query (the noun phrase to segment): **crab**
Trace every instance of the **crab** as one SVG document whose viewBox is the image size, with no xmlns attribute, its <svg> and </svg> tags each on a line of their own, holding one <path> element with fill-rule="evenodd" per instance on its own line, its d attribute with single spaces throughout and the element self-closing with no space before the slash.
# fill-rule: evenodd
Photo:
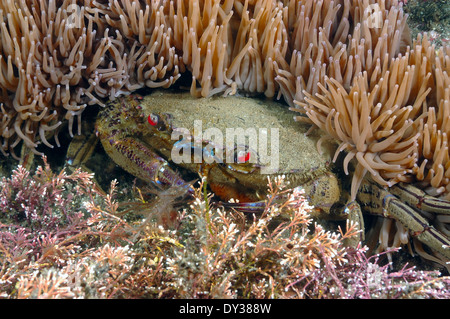
<svg viewBox="0 0 450 319">
<path fill-rule="evenodd" d="M 395 220 L 414 240 L 425 243 L 444 265 L 450 260 L 450 244 L 448 225 L 450 202 L 432 197 L 411 185 L 400 183 L 388 189 L 380 186 L 369 178 L 365 179 L 360 188 L 356 201 L 342 202 L 346 195 L 341 189 L 341 183 L 333 172 L 329 159 L 334 152 L 332 147 L 318 152 L 316 143 L 320 136 L 306 134 L 309 127 L 293 121 L 291 112 L 276 102 L 234 96 L 196 99 L 186 92 L 156 91 L 144 97 L 134 94 L 116 99 L 100 111 L 96 123 L 96 132 L 107 154 L 121 167 L 138 178 L 163 189 L 177 189 L 176 196 L 189 193 L 191 183 L 184 181 L 177 167 L 205 175 L 211 190 L 226 203 L 232 198 L 240 202 L 231 206 L 245 212 L 254 212 L 266 197 L 267 177 L 283 174 L 291 186 L 301 186 L 310 202 L 320 216 L 331 216 L 336 207 L 342 207 L 340 216 L 357 221 L 362 231 L 354 244 L 364 240 L 364 225 L 361 210 Z M 428 220 L 440 219 L 440 230 L 436 229 Z M 228 137 L 234 134 L 238 136 L 248 136 L 243 141 Z"/>
<path fill-rule="evenodd" d="M 172 186 L 189 188 L 189 183 L 183 180 L 176 167 L 202 174 L 207 180 L 209 186 L 214 193 L 225 202 L 233 199 L 239 202 L 250 203 L 266 199 L 268 177 L 283 174 L 290 185 L 302 185 L 312 205 L 316 206 L 321 213 L 329 213 L 331 206 L 339 200 L 340 190 L 338 179 L 331 173 L 328 159 L 331 153 L 319 154 L 315 146 L 315 139 L 305 136 L 306 127 L 300 128 L 293 125 L 287 126 L 292 120 L 292 114 L 274 102 L 259 103 L 254 99 L 237 97 L 198 99 L 192 97 L 187 93 L 163 93 L 158 91 L 145 97 L 134 95 L 119 98 L 100 112 L 96 122 L 96 132 L 106 152 L 115 162 L 129 173 L 150 184 L 155 184 L 160 188 L 168 188 Z M 252 209 L 253 205 L 241 204 L 241 210 Z M 287 147 L 295 144 L 299 148 Z"/>
</svg>

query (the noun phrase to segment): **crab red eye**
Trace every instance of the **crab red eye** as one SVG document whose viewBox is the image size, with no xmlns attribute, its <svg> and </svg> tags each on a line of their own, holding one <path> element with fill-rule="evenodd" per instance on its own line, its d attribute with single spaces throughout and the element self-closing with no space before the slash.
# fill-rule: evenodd
<svg viewBox="0 0 450 319">
<path fill-rule="evenodd" d="M 158 120 L 159 120 L 158 116 L 154 114 L 150 114 L 148 117 L 148 123 L 153 126 L 156 126 L 158 124 Z"/>
<path fill-rule="evenodd" d="M 245 163 L 249 161 L 250 159 L 250 152 L 248 152 L 240 151 L 238 154 L 237 158 L 239 163 Z"/>
</svg>

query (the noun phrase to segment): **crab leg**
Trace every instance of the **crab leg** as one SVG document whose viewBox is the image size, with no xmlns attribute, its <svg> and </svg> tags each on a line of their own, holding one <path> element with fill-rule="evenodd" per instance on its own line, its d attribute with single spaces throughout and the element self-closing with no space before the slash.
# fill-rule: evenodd
<svg viewBox="0 0 450 319">
<path fill-rule="evenodd" d="M 423 217 L 413 208 L 409 206 L 380 186 L 365 179 L 361 185 L 358 194 L 358 200 L 366 204 L 365 208 L 374 214 L 392 218 L 398 221 L 407 229 L 412 236 L 425 243 L 440 254 L 444 256 L 447 260 L 450 260 L 450 240 L 443 234 L 430 225 L 427 220 Z"/>
<path fill-rule="evenodd" d="M 347 217 L 347 221 L 356 222 L 359 231 L 358 236 L 352 236 L 346 240 L 345 244 L 350 247 L 355 247 L 361 242 L 365 241 L 364 225 L 364 221 L 360 206 L 356 201 L 351 201 L 346 204 L 344 209 L 344 213 Z"/>
<path fill-rule="evenodd" d="M 104 148 L 110 157 L 118 159 L 117 161 L 121 167 L 131 174 L 149 183 L 153 183 L 160 186 L 173 186 L 186 187 L 186 195 L 190 190 L 190 184 L 185 182 L 178 173 L 171 169 L 167 161 L 151 150 L 145 145 L 135 139 L 126 137 L 119 140 L 109 139 L 111 140 L 101 139 Z"/>
<path fill-rule="evenodd" d="M 442 214 L 450 214 L 450 202 L 445 200 L 439 199 L 428 195 L 423 191 L 411 185 L 404 183 L 399 183 L 390 189 L 390 193 L 397 196 L 402 200 L 424 211 Z"/>
<path fill-rule="evenodd" d="M 233 203 L 220 201 L 216 203 L 217 205 L 222 206 L 226 208 L 232 208 L 238 211 L 239 212 L 247 214 L 254 214 L 259 215 L 263 213 L 266 207 L 267 203 L 264 201 L 253 202 L 237 203 Z"/>
</svg>

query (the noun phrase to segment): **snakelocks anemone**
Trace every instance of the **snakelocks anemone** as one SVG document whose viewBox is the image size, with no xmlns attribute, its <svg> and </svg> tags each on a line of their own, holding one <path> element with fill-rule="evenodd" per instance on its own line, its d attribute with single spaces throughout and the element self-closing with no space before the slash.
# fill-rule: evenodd
<svg viewBox="0 0 450 319">
<path fill-rule="evenodd" d="M 192 76 L 191 93 L 196 96 L 208 96 L 223 92 L 227 94 L 239 91 L 264 93 L 268 97 L 282 97 L 291 106 L 295 106 L 294 101 L 304 102 L 304 91 L 313 94 L 319 92 L 319 83 L 325 84 L 325 77 L 337 79 L 347 90 L 351 87 L 354 77 L 365 70 L 370 74 L 384 71 L 392 58 L 405 51 L 409 37 L 403 12 L 396 1 L 229 1 L 150 1 L 93 1 L 55 0 L 47 1 L 1 0 L 0 5 L 0 52 L 1 152 L 15 156 L 14 148 L 21 140 L 34 151 L 39 142 L 52 147 L 48 140 L 52 132 L 57 133 L 61 121 L 68 120 L 71 133 L 74 120 L 80 122 L 82 112 L 88 105 L 97 104 L 143 87 L 169 87 L 187 70 Z"/>
</svg>

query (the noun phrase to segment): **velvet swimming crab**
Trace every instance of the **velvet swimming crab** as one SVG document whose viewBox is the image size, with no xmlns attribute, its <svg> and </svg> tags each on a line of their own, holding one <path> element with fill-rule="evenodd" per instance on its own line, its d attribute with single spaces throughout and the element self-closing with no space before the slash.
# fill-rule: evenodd
<svg viewBox="0 0 450 319">
<path fill-rule="evenodd" d="M 341 186 L 336 176 L 331 172 L 329 159 L 335 150 L 326 150 L 321 155 L 316 149 L 316 139 L 305 134 L 308 128 L 292 121 L 292 114 L 275 102 L 236 97 L 196 99 L 185 93 L 156 92 L 143 98 L 137 95 L 121 97 L 110 103 L 99 113 L 96 124 L 96 131 L 106 152 L 117 164 L 136 177 L 164 189 L 175 190 L 175 196 L 189 193 L 190 183 L 184 181 L 174 165 L 200 173 L 206 177 L 211 190 L 225 202 L 233 198 L 239 200 L 240 204 L 235 206 L 242 211 L 254 212 L 259 206 L 255 202 L 265 200 L 268 176 L 283 174 L 293 187 L 301 184 L 309 201 L 323 215 L 330 215 L 331 208 L 342 201 Z M 441 263 L 450 260 L 450 243 L 447 225 L 438 230 L 428 222 L 436 216 L 444 216 L 450 212 L 450 203 L 432 198 L 411 185 L 399 184 L 388 190 L 366 178 L 359 190 L 358 200 L 368 212 L 397 220 L 398 227 L 403 227 L 406 238 L 394 239 L 403 243 L 411 238 L 424 243 L 436 254 Z M 360 226 L 364 227 L 359 203 L 353 201 L 341 206 L 345 216 L 357 220 Z M 244 136 L 244 140 L 239 140 L 239 136 Z"/>
<path fill-rule="evenodd" d="M 241 205 L 241 210 L 254 208 L 251 202 L 264 200 L 267 187 L 267 176 L 284 174 L 291 185 L 303 185 L 311 203 L 319 208 L 323 212 L 328 213 L 332 205 L 339 200 L 340 190 L 336 176 L 330 172 L 328 159 L 330 154 L 319 154 L 316 149 L 314 140 L 305 136 L 306 126 L 303 131 L 294 125 L 287 127 L 287 123 L 292 122 L 292 114 L 274 102 L 258 103 L 256 99 L 231 97 L 216 97 L 208 99 L 195 99 L 187 93 L 166 93 L 156 92 L 143 98 L 137 95 L 121 97 L 101 110 L 96 123 L 96 131 L 105 150 L 114 161 L 134 176 L 163 188 L 174 187 L 189 187 L 178 172 L 177 167 L 206 175 L 208 185 L 214 193 L 224 201 L 232 199 L 248 203 L 248 206 Z M 261 107 L 265 107 L 265 111 L 261 113 Z M 287 146 L 296 144 L 298 148 Z"/>
</svg>

